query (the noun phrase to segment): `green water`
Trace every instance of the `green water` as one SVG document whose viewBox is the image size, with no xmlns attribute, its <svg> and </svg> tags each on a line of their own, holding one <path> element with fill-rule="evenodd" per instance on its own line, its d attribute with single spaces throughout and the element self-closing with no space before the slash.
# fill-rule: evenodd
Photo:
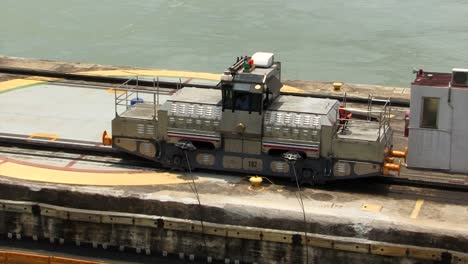
<svg viewBox="0 0 468 264">
<path fill-rule="evenodd" d="M 414 68 L 439 71 L 449 71 L 454 67 L 468 67 L 468 0 L 414 0 L 410 1 L 398 0 L 291 0 L 287 1 L 245 0 L 230 1 L 212 0 L 139 0 L 135 1 L 109 0 L 94 1 L 90 0 L 0 0 L 0 54 L 35 58 L 185 70 L 221 73 L 238 55 L 249 55 L 256 51 L 272 51 L 283 64 L 283 79 L 318 80 L 405 86 L 414 78 L 410 71 Z"/>
</svg>

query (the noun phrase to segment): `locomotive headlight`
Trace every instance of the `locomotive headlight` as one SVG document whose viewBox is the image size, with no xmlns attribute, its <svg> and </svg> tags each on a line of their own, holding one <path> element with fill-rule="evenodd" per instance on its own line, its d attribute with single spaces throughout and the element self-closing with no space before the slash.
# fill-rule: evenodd
<svg viewBox="0 0 468 264">
<path fill-rule="evenodd" d="M 238 133 L 242 133 L 244 132 L 246 127 L 245 124 L 243 124 L 242 122 L 236 125 L 236 130 Z"/>
</svg>

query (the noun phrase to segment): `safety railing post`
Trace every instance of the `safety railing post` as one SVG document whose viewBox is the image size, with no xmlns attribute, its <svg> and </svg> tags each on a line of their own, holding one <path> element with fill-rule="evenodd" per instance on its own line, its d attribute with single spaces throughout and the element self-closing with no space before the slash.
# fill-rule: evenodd
<svg viewBox="0 0 468 264">
<path fill-rule="evenodd" d="M 115 112 L 115 116 L 118 117 L 117 104 L 117 90 L 120 86 L 120 85 L 115 89 L 114 90 L 114 98 Z"/>
<path fill-rule="evenodd" d="M 154 105 L 153 112 L 153 119 L 156 119 L 156 95 L 155 91 L 156 92 L 155 82 L 155 78 L 153 75 L 153 107 Z"/>
</svg>

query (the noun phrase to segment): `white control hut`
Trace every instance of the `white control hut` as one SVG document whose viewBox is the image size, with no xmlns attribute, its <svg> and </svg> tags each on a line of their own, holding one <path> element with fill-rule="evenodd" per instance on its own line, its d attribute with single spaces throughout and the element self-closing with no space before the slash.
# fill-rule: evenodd
<svg viewBox="0 0 468 264">
<path fill-rule="evenodd" d="M 414 81 L 411 86 L 411 99 L 409 128 L 408 159 L 407 163 L 409 167 L 446 170 L 453 172 L 468 173 L 468 69 L 453 69 L 452 73 L 446 73 L 426 72 L 419 70 Z"/>
</svg>

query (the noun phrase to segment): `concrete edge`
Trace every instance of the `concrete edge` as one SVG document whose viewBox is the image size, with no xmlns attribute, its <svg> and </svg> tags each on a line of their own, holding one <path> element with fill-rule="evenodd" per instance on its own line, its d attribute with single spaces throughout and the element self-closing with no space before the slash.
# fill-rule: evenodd
<svg viewBox="0 0 468 264">
<path fill-rule="evenodd" d="M 468 253 L 436 248 L 422 247 L 389 243 L 356 238 L 314 234 L 310 233 L 306 234 L 299 232 L 233 225 L 223 225 L 214 223 L 168 217 L 137 214 L 77 209 L 34 202 L 5 200 L 0 200 L 0 211 L 24 214 L 32 214 L 72 221 L 92 222 L 100 224 L 116 224 L 147 227 L 203 234 L 213 236 L 251 240 L 257 240 L 288 244 L 299 244 L 304 245 L 307 237 L 307 246 L 332 249 L 342 251 L 399 257 L 440 261 L 445 253 L 451 257 L 451 263 L 462 263 L 468 260 Z"/>
</svg>

